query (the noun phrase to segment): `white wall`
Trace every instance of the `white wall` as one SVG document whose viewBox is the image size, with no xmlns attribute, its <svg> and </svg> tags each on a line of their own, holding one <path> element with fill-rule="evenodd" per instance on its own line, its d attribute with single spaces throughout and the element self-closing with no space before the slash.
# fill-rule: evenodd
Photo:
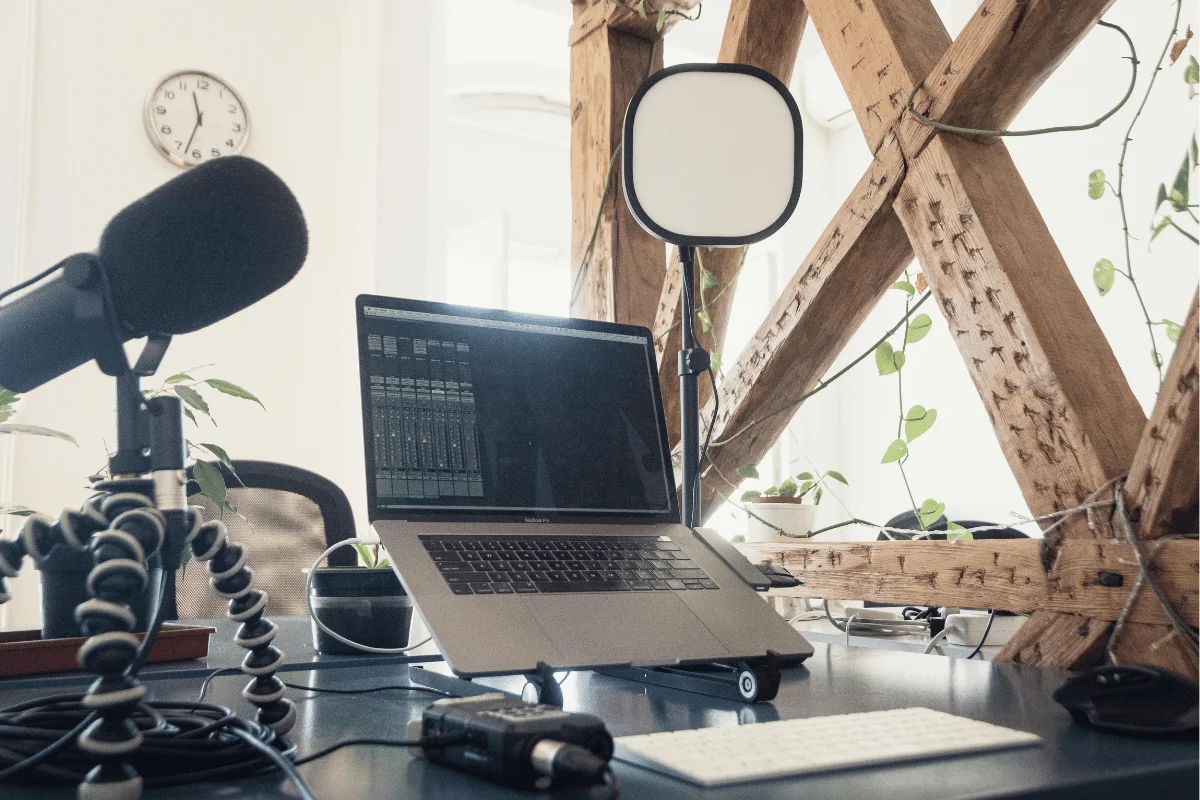
<svg viewBox="0 0 1200 800">
<path fill-rule="evenodd" d="M 28 189 L 21 230 L 9 231 L 0 246 L 20 245 L 15 273 L 30 275 L 71 253 L 93 249 L 104 224 L 118 209 L 179 173 L 148 144 L 140 118 L 143 97 L 162 75 L 179 68 L 209 69 L 240 91 L 254 119 L 247 155 L 263 161 L 290 185 L 305 212 L 310 237 L 308 262 L 295 280 L 272 296 L 231 319 L 174 341 L 160 374 L 214 362 L 205 375 L 228 379 L 257 393 L 269 410 L 211 393 L 218 429 L 205 424 L 196 440 L 220 443 L 236 458 L 259 458 L 304 466 L 335 480 L 353 500 L 360 528 L 366 527 L 361 425 L 353 310 L 354 295 L 380 286 L 390 292 L 424 297 L 442 245 L 430 228 L 441 224 L 431 188 L 441 182 L 429 127 L 436 5 L 417 0 L 340 3 L 333 0 L 219 0 L 175 23 L 154 0 L 38 0 L 19 5 L 35 14 L 36 34 L 21 40 L 19 27 L 3 31 L 22 42 L 33 78 L 30 132 L 23 153 L 8 163 L 0 155 L 0 176 L 6 177 L 27 163 Z M 101 467 L 113 435 L 111 380 L 89 364 L 28 394 L 19 421 L 56 427 L 76 435 L 81 447 L 27 437 L 9 443 L 15 459 L 5 465 L 3 498 L 53 513 L 86 497 L 85 477 Z M 7 625 L 36 624 L 36 598 L 26 577 L 10 610 Z M 0 97 L 6 109 L 20 107 L 20 77 L 6 71 Z M 20 114 L 6 119 L 0 143 L 21 143 Z M 11 220 L 12 194 L 1 194 L 0 217 Z M 8 284 L 7 251 L 0 250 L 0 270 Z"/>
</svg>

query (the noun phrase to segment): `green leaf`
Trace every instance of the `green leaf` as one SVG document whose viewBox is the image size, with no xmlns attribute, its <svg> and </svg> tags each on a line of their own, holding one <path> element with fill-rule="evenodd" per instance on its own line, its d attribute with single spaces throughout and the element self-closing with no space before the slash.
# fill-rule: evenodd
<svg viewBox="0 0 1200 800">
<path fill-rule="evenodd" d="M 805 480 L 800 487 L 800 496 L 804 496 L 806 494 L 815 486 L 815 482 L 811 480 Z"/>
<path fill-rule="evenodd" d="M 888 447 L 882 459 L 881 463 L 889 463 L 897 461 L 904 457 L 908 452 L 907 445 L 903 439 L 896 439 Z"/>
<path fill-rule="evenodd" d="M 926 499 L 918 510 L 918 516 L 921 522 L 922 527 L 927 528 L 938 520 L 942 515 L 945 509 L 945 504 L 936 501 L 932 499 Z"/>
<path fill-rule="evenodd" d="M 1160 183 L 1156 197 L 1156 201 L 1154 209 L 1156 211 L 1161 207 L 1162 203 L 1167 202 L 1168 198 L 1167 191 L 1164 183 Z"/>
<path fill-rule="evenodd" d="M 815 491 L 813 498 L 813 505 L 819 505 L 823 496 L 823 490 L 819 487 Z"/>
<path fill-rule="evenodd" d="M 1189 62 L 1183 73 L 1183 78 L 1186 84 L 1194 86 L 1200 82 L 1200 65 L 1195 56 L 1189 56 Z"/>
<path fill-rule="evenodd" d="M 787 479 L 778 485 L 778 494 L 782 497 L 795 497 L 797 490 L 797 485 L 793 479 Z"/>
<path fill-rule="evenodd" d="M 719 286 L 719 282 L 715 275 L 710 271 L 702 267 L 701 272 L 701 291 Z"/>
<path fill-rule="evenodd" d="M 201 394 L 193 388 L 176 384 L 172 389 L 187 405 L 211 417 L 209 406 Z"/>
<path fill-rule="evenodd" d="M 1178 343 L 1181 332 L 1181 326 L 1177 323 L 1165 318 L 1162 321 L 1166 328 L 1166 333 L 1169 340 L 1173 343 Z"/>
<path fill-rule="evenodd" d="M 376 563 L 374 555 L 370 549 L 361 543 L 353 543 L 351 546 L 355 549 L 364 565 L 369 568 L 373 568 Z"/>
<path fill-rule="evenodd" d="M 1164 217 L 1158 224 L 1153 227 L 1150 239 L 1151 243 L 1163 231 L 1170 226 L 1171 222 L 1170 217 Z"/>
<path fill-rule="evenodd" d="M 1200 162 L 1200 145 L 1198 145 L 1196 134 L 1194 132 L 1189 148 L 1189 154 L 1193 170 Z"/>
<path fill-rule="evenodd" d="M 722 364 L 719 354 L 715 353 L 710 353 L 710 365 L 712 369 L 719 373 L 720 373 Z"/>
<path fill-rule="evenodd" d="M 639 0 L 638 4 L 636 7 L 636 11 L 641 18 L 646 19 L 647 15 L 645 9 L 645 0 Z"/>
<path fill-rule="evenodd" d="M 194 414 L 190 409 L 185 406 L 183 409 L 183 413 L 195 424 L 198 426 L 198 422 Z"/>
<path fill-rule="evenodd" d="M 745 543 L 745 536 L 742 534 L 738 534 L 733 536 L 730 540 L 730 542 L 735 544 L 740 543 Z"/>
<path fill-rule="evenodd" d="M 910 443 L 932 427 L 937 417 L 937 411 L 933 409 L 927 409 L 920 405 L 914 405 L 905 416 L 904 426 L 905 440 Z"/>
<path fill-rule="evenodd" d="M 928 314 L 922 313 L 911 319 L 906 335 L 906 343 L 914 343 L 918 342 L 928 334 L 932 327 L 932 319 Z"/>
<path fill-rule="evenodd" d="M 779 495 L 779 491 L 778 487 L 773 486 L 768 488 L 763 492 L 763 496 L 771 497 Z"/>
<path fill-rule="evenodd" d="M 747 490 L 749 491 L 743 492 L 740 498 L 741 502 L 748 502 L 762 495 L 761 491 L 755 490 Z"/>
<path fill-rule="evenodd" d="M 658 11 L 658 15 L 656 23 L 656 32 L 662 32 L 666 19 L 666 11 L 665 7 Z"/>
<path fill-rule="evenodd" d="M 795 476 L 797 480 L 805 481 L 809 481 L 814 480 L 814 475 L 810 472 L 806 471 L 801 473 L 800 473 Z"/>
<path fill-rule="evenodd" d="M 194 380 L 193 377 L 185 373 L 179 373 L 169 377 L 165 380 L 165 384 L 172 385 L 187 380 Z"/>
<path fill-rule="evenodd" d="M 227 381 L 216 379 L 207 379 L 205 383 L 224 394 L 255 402 L 266 411 L 264 404 L 253 394 L 241 387 Z"/>
<path fill-rule="evenodd" d="M 6 406 L 0 406 L 0 423 L 2 423 L 13 416 L 16 412 L 16 408 L 11 405 Z"/>
<path fill-rule="evenodd" d="M 1167 194 L 1173 209 L 1178 212 L 1182 212 L 1186 210 L 1187 206 L 1187 198 L 1185 194 L 1180 192 L 1177 188 L 1172 188 Z"/>
<path fill-rule="evenodd" d="M 1097 261 L 1093 269 L 1093 279 L 1094 283 L 1099 290 L 1101 296 L 1106 295 L 1111 289 L 1114 283 L 1115 277 L 1115 268 L 1112 262 L 1107 259 L 1103 258 Z"/>
<path fill-rule="evenodd" d="M 708 332 L 712 330 L 712 324 L 711 319 L 707 311 L 702 309 L 697 312 L 697 318 L 700 324 L 701 330 L 705 332 Z"/>
<path fill-rule="evenodd" d="M 1088 179 L 1088 196 L 1092 199 L 1098 199 L 1102 197 L 1105 191 L 1105 173 L 1101 169 L 1096 169 L 1089 174 Z"/>
<path fill-rule="evenodd" d="M 6 388 L 0 387 L 0 423 L 4 422 L 13 416 L 16 412 L 16 407 L 15 405 L 20 398 L 20 396 Z"/>
<path fill-rule="evenodd" d="M 34 435 L 60 439 L 69 442 L 78 446 L 78 442 L 69 434 L 41 426 L 9 423 L 10 424 L 0 424 L 0 434 L 15 434 Z"/>
<path fill-rule="evenodd" d="M 27 517 L 36 513 L 34 509 L 23 505 L 14 505 L 5 507 L 0 506 L 0 516 L 8 515 L 13 516 Z"/>
<path fill-rule="evenodd" d="M 759 479 L 760 475 L 756 467 L 752 465 L 738 467 L 736 470 L 736 474 L 743 479 Z"/>
<path fill-rule="evenodd" d="M 1185 156 L 1175 178 L 1172 188 L 1169 195 L 1173 202 L 1177 200 L 1182 203 L 1182 207 L 1176 207 L 1176 211 L 1182 212 L 1186 210 L 1189 200 L 1190 154 Z"/>
<path fill-rule="evenodd" d="M 391 566 L 390 560 L 386 558 L 383 558 L 376 562 L 375 568 L 380 569 L 387 568 Z"/>
<path fill-rule="evenodd" d="M 916 290 L 912 283 L 905 280 L 900 280 L 893 284 L 891 288 L 897 290 L 903 291 L 911 297 L 915 295 Z"/>
<path fill-rule="evenodd" d="M 962 541 L 973 540 L 973 534 L 961 525 L 953 522 L 947 522 L 947 541 Z"/>
<path fill-rule="evenodd" d="M 825 472 L 825 477 L 831 478 L 848 486 L 848 480 L 839 471 L 833 470 L 829 470 Z"/>
<path fill-rule="evenodd" d="M 204 448 L 210 452 L 220 460 L 224 464 L 232 470 L 232 462 L 227 452 L 220 446 L 210 443 L 200 443 L 196 446 Z"/>
<path fill-rule="evenodd" d="M 1152 360 L 1156 367 L 1160 367 L 1164 364 L 1162 357 L 1157 350 L 1152 350 L 1151 357 L 1152 355 Z"/>
<path fill-rule="evenodd" d="M 227 487 L 223 476 L 219 469 L 205 461 L 197 460 L 193 466 L 193 475 L 196 482 L 199 486 L 201 492 L 220 508 L 224 508 L 228 505 L 227 494 Z"/>
<path fill-rule="evenodd" d="M 891 344 L 887 342 L 883 342 L 875 351 L 875 358 L 878 374 L 883 376 L 895 373 L 902 367 L 905 362 L 905 356 L 903 352 L 899 351 L 894 351 Z"/>
</svg>

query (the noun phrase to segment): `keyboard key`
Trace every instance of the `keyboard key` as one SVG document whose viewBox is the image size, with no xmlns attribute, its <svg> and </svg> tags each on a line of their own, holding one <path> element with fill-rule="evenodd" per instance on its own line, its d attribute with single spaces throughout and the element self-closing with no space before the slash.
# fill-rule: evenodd
<svg viewBox="0 0 1200 800">
<path fill-rule="evenodd" d="M 695 562 L 686 557 L 681 558 L 676 558 L 669 566 L 674 569 L 689 569 L 696 568 Z"/>
<path fill-rule="evenodd" d="M 620 580 L 624 577 L 618 571 L 614 570 L 605 570 L 601 573 L 604 580 Z"/>
<path fill-rule="evenodd" d="M 482 556 L 477 552 L 463 550 L 462 555 L 462 560 L 468 562 L 478 562 L 482 561 Z"/>
<path fill-rule="evenodd" d="M 470 551 L 474 552 L 482 550 L 482 547 L 480 543 L 473 541 L 463 541 L 462 546 L 464 551 Z"/>
<path fill-rule="evenodd" d="M 657 570 L 667 569 L 669 566 L 668 564 L 660 560 L 656 559 L 652 559 L 648 562 L 651 568 Z"/>
<path fill-rule="evenodd" d="M 427 552 L 433 553 L 442 551 L 444 548 L 441 542 L 434 540 L 422 539 L 422 542 Z"/>
<path fill-rule="evenodd" d="M 660 569 L 656 569 L 652 571 L 655 578 L 662 580 L 667 580 L 673 577 L 669 570 Z"/>
<path fill-rule="evenodd" d="M 444 575 L 454 573 L 470 573 L 475 572 L 470 564 L 460 562 L 458 563 L 446 563 L 438 564 L 439 571 Z"/>
<path fill-rule="evenodd" d="M 454 540 L 447 540 L 443 542 L 443 547 L 447 550 L 460 551 L 464 550 L 462 542 Z"/>
<path fill-rule="evenodd" d="M 515 592 L 513 588 L 508 582 L 494 582 L 490 585 L 496 594 L 511 594 Z"/>
<path fill-rule="evenodd" d="M 596 592 L 603 591 L 626 591 L 630 590 L 630 584 L 623 581 L 571 582 L 550 581 L 548 582 L 534 582 L 537 589 L 544 593 Z"/>
<path fill-rule="evenodd" d="M 629 587 L 635 591 L 648 591 L 652 588 L 648 581 L 642 580 L 629 581 Z"/>
<path fill-rule="evenodd" d="M 526 572 L 517 570 L 514 570 L 509 573 L 509 582 L 516 582 L 520 581 L 522 582 L 530 580 Z"/>
<path fill-rule="evenodd" d="M 568 579 L 565 573 L 560 571 L 551 570 L 546 573 L 549 582 L 567 582 Z"/>
<path fill-rule="evenodd" d="M 599 571 L 591 570 L 586 570 L 583 574 L 586 581 L 598 581 L 605 580 L 605 578 Z"/>
<path fill-rule="evenodd" d="M 582 572 L 569 570 L 564 573 L 567 581 L 578 582 L 585 581 Z"/>
<path fill-rule="evenodd" d="M 469 586 L 475 594 L 493 594 L 493 590 L 490 583 L 471 583 Z"/>
<path fill-rule="evenodd" d="M 513 589 L 516 593 L 537 593 L 537 589 L 534 583 L 525 581 L 518 581 L 511 584 Z"/>
<path fill-rule="evenodd" d="M 443 576 L 448 583 L 455 584 L 455 583 L 464 584 L 477 581 L 476 573 L 443 573 Z"/>
<path fill-rule="evenodd" d="M 652 579 L 656 577 L 651 571 L 639 569 L 635 571 L 636 578 L 639 580 L 646 581 Z"/>
<path fill-rule="evenodd" d="M 632 570 L 623 569 L 618 571 L 620 578 L 624 580 L 634 580 L 638 579 L 636 572 Z"/>
<path fill-rule="evenodd" d="M 665 580 L 651 580 L 649 583 L 653 589 L 658 590 L 667 590 L 670 588 Z"/>
<path fill-rule="evenodd" d="M 684 590 L 687 588 L 683 582 L 684 581 L 677 580 L 671 579 L 673 580 L 667 580 L 666 583 L 670 589 L 677 590 Z"/>
<path fill-rule="evenodd" d="M 707 577 L 703 571 L 699 569 L 673 569 L 671 571 L 674 578 L 680 580 L 696 580 Z"/>
<path fill-rule="evenodd" d="M 450 583 L 451 592 L 457 595 L 470 595 L 474 593 L 468 584 L 462 583 Z"/>
<path fill-rule="evenodd" d="M 690 590 L 703 590 L 704 588 L 699 580 L 683 580 L 685 586 Z"/>
<path fill-rule="evenodd" d="M 680 551 L 680 547 L 672 542 L 668 541 L 664 542 L 660 540 L 655 547 L 659 550 L 675 552 Z"/>
<path fill-rule="evenodd" d="M 503 571 L 496 571 L 492 572 L 487 572 L 488 580 L 494 583 L 499 582 L 508 583 L 510 573 Z"/>
<path fill-rule="evenodd" d="M 703 588 L 708 589 L 719 589 L 718 585 L 710 579 L 701 579 L 699 582 Z"/>
<path fill-rule="evenodd" d="M 546 572 L 536 570 L 532 570 L 527 573 L 527 580 L 533 582 L 550 580 Z"/>
</svg>

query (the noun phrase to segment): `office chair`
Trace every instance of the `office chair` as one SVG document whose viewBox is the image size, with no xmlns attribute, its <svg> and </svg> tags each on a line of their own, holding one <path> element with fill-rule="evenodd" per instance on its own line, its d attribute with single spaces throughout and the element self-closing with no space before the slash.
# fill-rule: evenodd
<svg viewBox="0 0 1200 800">
<path fill-rule="evenodd" d="M 196 481 L 188 481 L 189 505 L 202 508 L 205 519 L 223 519 L 231 539 L 247 547 L 255 575 L 255 583 L 269 594 L 269 608 L 273 616 L 306 615 L 306 577 L 302 572 L 330 545 L 355 536 L 354 516 L 346 495 L 334 483 L 308 470 L 278 463 L 250 460 L 234 460 L 233 465 L 237 478 L 223 465 L 219 465 L 228 487 L 228 502 L 238 509 L 238 515 L 225 510 L 223 516 L 210 499 L 200 494 Z M 168 619 L 203 619 L 224 617 L 226 603 L 210 591 L 206 569 L 194 562 L 186 563 L 175 576 L 175 609 L 168 608 Z M 328 560 L 331 566 L 356 566 L 357 554 L 348 546 L 332 553 Z"/>
</svg>

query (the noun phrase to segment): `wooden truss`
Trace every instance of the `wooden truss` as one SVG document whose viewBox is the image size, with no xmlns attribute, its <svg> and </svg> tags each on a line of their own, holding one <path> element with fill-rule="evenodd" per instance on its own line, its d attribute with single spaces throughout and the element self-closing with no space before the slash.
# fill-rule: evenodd
<svg viewBox="0 0 1200 800">
<path fill-rule="evenodd" d="M 1197 305 L 1195 299 L 1152 417 L 1148 422 L 1002 141 L 939 133 L 907 113 L 906 101 L 916 85 L 915 106 L 930 118 L 978 129 L 1003 129 L 1114 0 L 986 0 L 953 42 L 929 0 L 733 0 L 718 60 L 758 65 L 789 83 L 802 33 L 810 15 L 849 99 L 874 160 L 793 276 L 735 365 L 727 365 L 709 460 L 702 468 L 704 506 L 711 511 L 732 489 L 723 476 L 761 459 L 787 425 L 799 398 L 815 387 L 871 310 L 915 256 L 963 356 L 1028 506 L 1037 515 L 1074 507 L 1123 474 L 1136 535 L 1146 540 L 1197 531 Z M 1163 664 L 1195 675 L 1197 657 L 1173 631 L 1149 587 L 1131 606 L 1118 641 L 1109 641 L 1138 575 L 1132 549 L 1112 514 L 1076 515 L 1043 540 L 1015 541 L 770 544 L 747 549 L 785 564 L 806 582 L 794 595 L 985 607 L 1032 613 L 1000 660 L 1078 669 L 1096 663 L 1110 644 L 1118 660 Z M 649 326 L 658 333 L 663 395 L 673 443 L 678 436 L 678 390 L 672 362 L 678 349 L 679 277 L 662 244 L 643 232 L 628 213 L 613 160 L 626 103 L 648 72 L 662 66 L 661 39 L 675 15 L 657 32 L 654 12 L 645 20 L 614 0 L 575 0 L 571 33 L 573 262 L 582 265 L 571 300 L 573 314 Z M 1171 540 L 1143 546 L 1165 595 L 1190 625 L 1197 625 L 1198 544 L 1193 540 Z M 741 251 L 705 253 L 705 265 L 727 289 L 709 301 L 714 351 L 720 350 L 732 301 Z M 695 0 L 661 0 L 667 8 L 690 9 Z"/>
</svg>

